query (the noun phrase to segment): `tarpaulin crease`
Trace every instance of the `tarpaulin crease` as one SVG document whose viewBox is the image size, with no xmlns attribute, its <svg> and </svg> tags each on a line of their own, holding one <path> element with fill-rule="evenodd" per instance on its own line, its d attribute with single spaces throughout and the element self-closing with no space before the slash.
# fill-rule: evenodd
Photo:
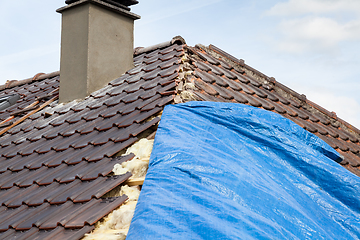
<svg viewBox="0 0 360 240">
<path fill-rule="evenodd" d="M 338 164 L 340 156 L 337 152 L 319 138 L 303 129 L 291 121 L 275 113 L 240 104 L 203 102 L 191 102 L 183 104 L 170 105 L 165 108 L 156 136 L 147 174 L 127 239 L 289 239 L 360 239 L 360 178 L 354 175 Z"/>
</svg>

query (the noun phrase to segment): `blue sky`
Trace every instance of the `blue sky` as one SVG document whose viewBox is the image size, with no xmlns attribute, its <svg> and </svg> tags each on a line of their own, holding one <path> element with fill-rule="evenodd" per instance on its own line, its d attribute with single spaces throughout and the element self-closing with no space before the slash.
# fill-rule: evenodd
<svg viewBox="0 0 360 240">
<path fill-rule="evenodd" d="M 140 0 L 139 4 L 132 7 L 132 11 L 143 17 L 135 23 L 135 46 L 148 46 L 170 40 L 173 36 L 181 35 L 189 45 L 201 44 L 206 45 L 212 44 L 239 58 L 244 59 L 246 63 L 300 93 L 306 94 L 307 98 L 324 107 L 360 129 L 360 59 L 360 0 L 354 0 L 245 0 Z M 0 0 L 0 85 L 11 79 L 19 80 L 31 77 L 40 72 L 48 73 L 59 70 L 60 48 L 61 15 L 55 12 L 56 9 L 65 5 L 64 0 L 16 0 Z"/>
</svg>

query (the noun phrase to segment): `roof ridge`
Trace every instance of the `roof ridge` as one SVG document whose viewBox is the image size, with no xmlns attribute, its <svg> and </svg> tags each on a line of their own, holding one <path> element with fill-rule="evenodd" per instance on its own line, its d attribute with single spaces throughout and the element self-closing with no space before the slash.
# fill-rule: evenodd
<svg viewBox="0 0 360 240">
<path fill-rule="evenodd" d="M 221 49 L 211 44 L 208 47 L 200 45 L 197 45 L 197 47 L 204 48 L 204 50 L 210 54 L 211 54 L 210 50 L 229 60 L 237 64 L 258 75 L 266 80 L 287 93 L 290 94 L 315 109 L 329 117 L 337 121 L 338 121 L 349 129 L 355 132 L 360 135 L 360 130 L 346 121 L 338 117 L 335 112 L 332 112 L 307 99 L 306 95 L 300 94 L 297 92 L 277 81 L 274 77 L 270 77 L 253 68 L 246 64 L 243 59 L 239 59 L 235 57 Z"/>
<path fill-rule="evenodd" d="M 146 47 L 136 47 L 134 50 L 134 56 L 138 56 L 138 55 L 152 51 L 158 49 L 164 48 L 170 46 L 174 44 L 180 44 L 178 45 L 185 44 L 186 44 L 186 41 L 180 36 L 175 36 L 169 41 L 168 41 L 158 44 Z"/>
<path fill-rule="evenodd" d="M 37 73 L 34 77 L 21 80 L 7 80 L 6 84 L 0 85 L 0 91 L 3 90 L 30 83 L 37 81 L 40 81 L 45 79 L 54 77 L 59 75 L 60 73 L 60 71 L 57 71 L 46 74 L 44 73 Z"/>
<path fill-rule="evenodd" d="M 1 85 L 0 86 L 0 91 L 3 90 L 26 84 L 31 83 L 35 81 L 40 81 L 45 79 L 54 77 L 60 75 L 60 71 L 57 71 L 46 74 L 44 73 L 38 73 L 34 75 L 34 77 L 21 80 L 7 80 L 5 84 Z M 172 45 L 175 44 L 186 44 L 186 41 L 180 36 L 175 36 L 169 41 L 147 47 L 136 47 L 134 50 L 134 56 L 135 56 L 152 51 L 157 49 L 161 49 Z"/>
</svg>

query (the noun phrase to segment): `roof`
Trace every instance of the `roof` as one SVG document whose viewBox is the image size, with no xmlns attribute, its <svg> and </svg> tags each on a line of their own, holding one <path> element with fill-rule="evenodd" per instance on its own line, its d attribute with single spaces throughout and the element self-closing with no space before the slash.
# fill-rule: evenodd
<svg viewBox="0 0 360 240">
<path fill-rule="evenodd" d="M 188 53 L 189 67 L 194 73 L 188 81 L 193 82 L 196 88 L 189 91 L 193 92 L 197 99 L 209 101 L 235 102 L 249 105 L 278 113 L 294 122 L 323 140 L 341 154 L 345 158 L 339 163 L 355 174 L 360 176 L 359 165 L 360 167 L 360 147 L 359 143 L 360 135 L 360 130 L 343 120 L 337 117 L 334 112 L 330 112 L 313 102 L 307 99 L 305 95 L 296 92 L 244 63 L 244 60 L 240 60 L 212 45 L 208 47 L 200 45 L 194 47 L 186 47 Z"/>
<path fill-rule="evenodd" d="M 360 131 L 346 122 L 275 80 L 250 67 L 240 60 L 214 46 L 205 47 L 201 45 L 194 47 L 187 46 L 181 37 L 177 37 L 168 42 L 146 48 L 136 48 L 134 56 L 135 67 L 82 101 L 75 101 L 65 104 L 58 104 L 59 72 L 48 74 L 38 74 L 33 78 L 20 81 L 12 81 L 0 87 L 0 98 L 13 94 L 19 94 L 21 98 L 15 104 L 0 112 L 2 136 L 0 138 L 0 200 L 1 204 L 0 237 L 51 238 L 55 236 L 61 238 L 78 239 L 93 229 L 96 222 L 123 203 L 127 197 L 100 198 L 106 193 L 123 183 L 131 174 L 116 176 L 110 174 L 114 164 L 132 159 L 133 155 L 118 157 L 119 153 L 142 137 L 146 136 L 155 131 L 160 118 L 160 114 L 166 104 L 179 103 L 194 100 L 232 102 L 250 105 L 278 113 L 318 136 L 339 152 L 345 158 L 340 164 L 360 177 Z"/>
<path fill-rule="evenodd" d="M 183 45 L 174 44 L 143 54 L 135 58 L 135 68 L 80 102 L 76 101 L 65 104 L 57 104 L 59 75 L 18 82 L 12 82 L 10 86 L 3 86 L 0 97 L 11 94 L 19 94 L 22 98 L 15 104 L 0 113 L 1 121 L 14 117 L 12 123 L 24 120 L 1 135 L 0 182 L 0 199 L 1 205 L 0 238 L 6 236 L 37 237 L 41 239 L 65 235 L 67 239 L 77 239 L 93 229 L 95 223 L 123 203 L 127 197 L 101 199 L 103 195 L 122 183 L 131 176 L 130 172 L 121 176 L 108 176 L 115 164 L 131 159 L 133 155 L 122 157 L 113 157 L 119 152 L 138 140 L 141 134 L 157 124 L 160 118 L 154 116 L 162 110 L 164 105 L 172 101 L 175 94 L 176 79 L 179 75 L 181 58 L 184 54 Z M 9 121 L 1 126 L 11 125 Z M 31 111 L 39 111 L 30 115 Z"/>
</svg>

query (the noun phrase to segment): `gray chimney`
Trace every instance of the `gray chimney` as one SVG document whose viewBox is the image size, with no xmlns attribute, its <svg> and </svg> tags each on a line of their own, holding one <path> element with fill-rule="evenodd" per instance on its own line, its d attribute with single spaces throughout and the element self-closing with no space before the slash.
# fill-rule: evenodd
<svg viewBox="0 0 360 240">
<path fill-rule="evenodd" d="M 62 16 L 61 50 L 60 73 L 60 102 L 68 102 L 77 99 L 83 99 L 95 91 L 103 87 L 109 82 L 117 78 L 130 69 L 134 67 L 133 62 L 133 38 L 134 20 L 139 19 L 139 16 L 130 12 L 129 6 L 138 3 L 136 0 L 68 0 L 64 2 L 69 4 L 57 10 Z"/>
</svg>

